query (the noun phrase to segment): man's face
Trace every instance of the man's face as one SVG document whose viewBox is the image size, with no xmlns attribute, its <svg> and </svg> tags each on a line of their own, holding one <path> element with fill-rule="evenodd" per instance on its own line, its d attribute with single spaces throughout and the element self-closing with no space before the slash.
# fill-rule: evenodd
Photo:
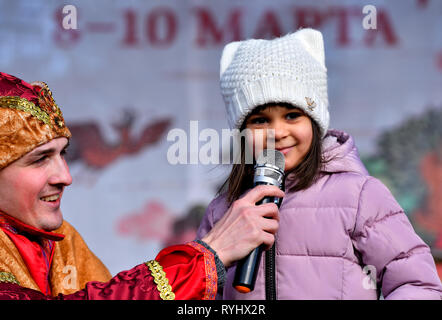
<svg viewBox="0 0 442 320">
<path fill-rule="evenodd" d="M 63 219 L 60 209 L 60 204 L 64 188 L 72 183 L 72 179 L 66 162 L 64 156 L 68 143 L 67 138 L 61 137 L 52 140 L 36 148 L 0 171 L 0 211 L 9 215 L 31 226 L 48 231 L 54 230 L 61 226 Z"/>
</svg>

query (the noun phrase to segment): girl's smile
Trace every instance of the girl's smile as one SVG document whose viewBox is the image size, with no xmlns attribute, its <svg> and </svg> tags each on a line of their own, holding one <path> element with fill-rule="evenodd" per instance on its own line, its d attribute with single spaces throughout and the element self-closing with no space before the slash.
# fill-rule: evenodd
<svg viewBox="0 0 442 320">
<path fill-rule="evenodd" d="M 292 149 L 293 151 L 294 146 L 290 147 L 278 147 L 280 148 L 276 147 L 275 149 L 281 152 L 285 155 L 291 151 Z"/>
</svg>

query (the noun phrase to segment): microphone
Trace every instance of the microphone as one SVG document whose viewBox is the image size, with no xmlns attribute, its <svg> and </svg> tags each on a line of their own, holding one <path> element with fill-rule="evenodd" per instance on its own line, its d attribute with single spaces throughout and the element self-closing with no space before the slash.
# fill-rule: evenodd
<svg viewBox="0 0 442 320">
<path fill-rule="evenodd" d="M 255 166 L 253 186 L 264 185 L 273 185 L 278 187 L 283 191 L 285 160 L 284 156 L 280 151 L 268 149 L 264 149 L 258 158 Z M 263 248 L 262 245 L 253 250 L 250 254 L 238 262 L 233 283 L 233 287 L 238 291 L 242 293 L 247 293 L 253 291 L 262 254 Z M 275 203 L 279 208 L 283 199 L 269 196 L 264 198 L 256 203 L 256 205 L 267 203 Z"/>
</svg>

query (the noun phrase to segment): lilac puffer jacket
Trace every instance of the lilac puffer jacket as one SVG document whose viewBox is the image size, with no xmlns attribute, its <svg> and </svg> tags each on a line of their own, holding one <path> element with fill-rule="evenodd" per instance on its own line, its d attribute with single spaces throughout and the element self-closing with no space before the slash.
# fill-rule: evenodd
<svg viewBox="0 0 442 320">
<path fill-rule="evenodd" d="M 293 193 L 286 192 L 280 211 L 280 225 L 276 238 L 276 277 L 277 299 L 375 299 L 379 298 L 373 282 L 370 283 L 367 270 L 376 272 L 377 289 L 381 289 L 384 299 L 442 299 L 442 286 L 436 271 L 434 260 L 427 245 L 416 234 L 403 210 L 385 186 L 378 180 L 369 176 L 359 157 L 352 138 L 343 132 L 330 131 L 324 141 L 325 155 L 334 159 L 327 163 L 321 178 L 307 190 Z M 225 299 L 265 299 L 264 258 L 263 255 L 257 278 L 255 289 L 252 293 L 242 294 L 231 288 L 236 266 L 227 269 L 227 279 L 223 290 L 218 297 Z M 204 236 L 228 209 L 224 194 L 211 201 L 198 231 L 198 237 Z"/>
</svg>

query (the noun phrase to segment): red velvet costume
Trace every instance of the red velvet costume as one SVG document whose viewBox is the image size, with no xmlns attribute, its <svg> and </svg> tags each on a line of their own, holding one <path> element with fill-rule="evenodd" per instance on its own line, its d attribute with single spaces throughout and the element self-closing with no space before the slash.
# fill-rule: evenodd
<svg viewBox="0 0 442 320">
<path fill-rule="evenodd" d="M 0 227 L 16 246 L 27 266 L 31 275 L 40 287 L 40 291 L 27 288 L 20 286 L 12 273 L 8 282 L 3 282 L 0 277 L 0 299 L 27 300 L 32 299 L 87 300 L 112 300 L 141 299 L 145 300 L 176 299 L 214 299 L 217 289 L 217 273 L 213 254 L 203 246 L 195 242 L 191 242 L 185 245 L 177 245 L 163 249 L 157 256 L 155 260 L 162 268 L 163 272 L 145 264 L 141 264 L 130 270 L 121 272 L 107 282 L 92 281 L 87 283 L 84 289 L 72 294 L 59 294 L 54 297 L 50 295 L 49 274 L 54 248 L 58 241 L 63 241 L 64 235 L 44 231 L 26 225 L 6 215 L 0 215 Z M 158 285 L 161 281 L 168 282 L 168 284 Z"/>
</svg>

